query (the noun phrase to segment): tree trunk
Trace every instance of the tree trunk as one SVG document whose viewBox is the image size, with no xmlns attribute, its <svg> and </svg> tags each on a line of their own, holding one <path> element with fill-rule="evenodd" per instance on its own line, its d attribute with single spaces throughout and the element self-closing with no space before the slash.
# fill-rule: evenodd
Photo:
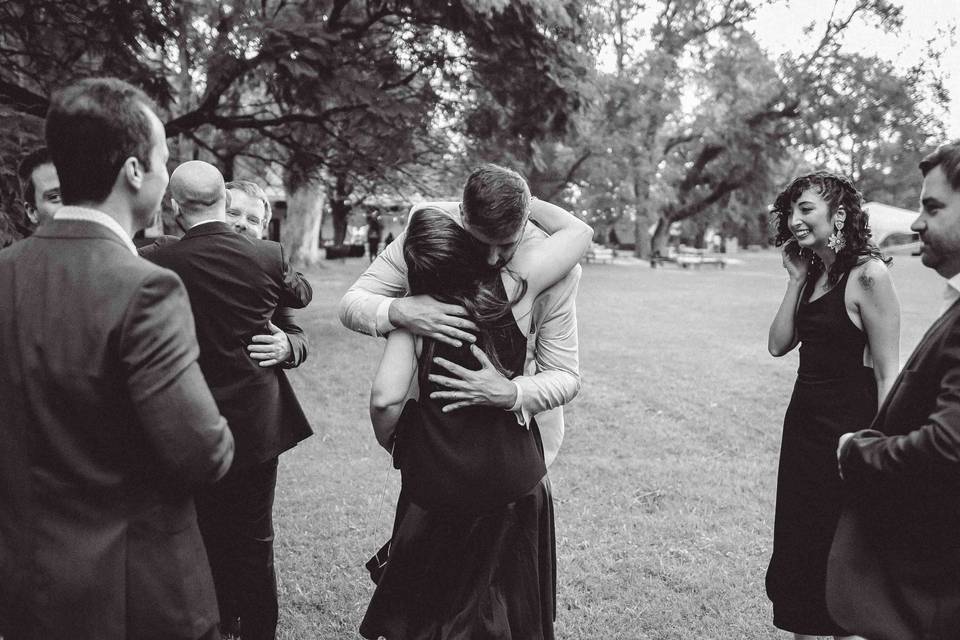
<svg viewBox="0 0 960 640">
<path fill-rule="evenodd" d="M 281 241 L 290 261 L 299 264 L 313 264 L 320 260 L 319 236 L 322 220 L 324 193 L 319 183 L 311 181 L 301 183 L 287 194 L 287 215 L 281 227 Z"/>
<path fill-rule="evenodd" d="M 638 211 L 634 223 L 634 256 L 638 258 L 648 259 L 650 255 L 650 248 L 649 219 Z"/>
<path fill-rule="evenodd" d="M 330 200 L 330 205 L 333 227 L 333 238 L 334 244 L 340 245 L 344 243 L 346 235 L 348 219 L 351 208 L 344 199 L 335 197 Z"/>
<path fill-rule="evenodd" d="M 352 186 L 349 184 L 348 179 L 345 175 L 338 175 L 336 178 L 330 200 L 330 206 L 333 226 L 334 238 L 334 244 L 340 245 L 344 243 L 348 224 L 349 216 L 353 206 L 347 201 L 352 191 Z"/>
<path fill-rule="evenodd" d="M 651 240 L 651 250 L 653 255 L 657 255 L 666 256 L 667 252 L 667 246 L 669 242 L 669 232 L 671 224 L 671 220 L 661 213 L 657 221 L 657 225 Z"/>
</svg>

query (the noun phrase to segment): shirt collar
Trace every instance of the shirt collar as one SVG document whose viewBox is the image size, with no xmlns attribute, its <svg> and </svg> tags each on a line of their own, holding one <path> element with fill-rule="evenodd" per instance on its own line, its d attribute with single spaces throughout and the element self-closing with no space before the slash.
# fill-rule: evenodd
<svg viewBox="0 0 960 640">
<path fill-rule="evenodd" d="M 83 221 L 101 225 L 105 227 L 115 234 L 134 255 L 138 255 L 136 247 L 130 237 L 119 223 L 112 217 L 101 211 L 93 209 L 68 205 L 62 207 L 55 212 L 54 219 L 59 220 L 64 220 Z"/>
<path fill-rule="evenodd" d="M 956 292 L 960 293 L 960 272 L 947 280 L 947 286 L 951 288 Z"/>
<path fill-rule="evenodd" d="M 202 225 L 218 222 L 222 222 L 224 221 L 215 218 L 201 221 L 194 224 L 189 227 L 189 229 L 193 229 Z"/>
</svg>

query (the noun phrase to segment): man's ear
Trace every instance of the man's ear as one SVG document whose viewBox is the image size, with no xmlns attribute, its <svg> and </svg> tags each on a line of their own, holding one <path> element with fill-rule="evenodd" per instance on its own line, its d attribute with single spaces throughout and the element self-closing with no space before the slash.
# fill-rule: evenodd
<svg viewBox="0 0 960 640">
<path fill-rule="evenodd" d="M 28 203 L 24 203 L 24 207 L 26 215 L 29 221 L 34 225 L 38 224 L 39 220 L 39 216 L 37 210 L 34 205 Z"/>
<path fill-rule="evenodd" d="M 121 170 L 127 183 L 134 189 L 139 190 L 143 183 L 144 169 L 140 160 L 132 156 L 126 159 L 123 164 Z"/>
</svg>

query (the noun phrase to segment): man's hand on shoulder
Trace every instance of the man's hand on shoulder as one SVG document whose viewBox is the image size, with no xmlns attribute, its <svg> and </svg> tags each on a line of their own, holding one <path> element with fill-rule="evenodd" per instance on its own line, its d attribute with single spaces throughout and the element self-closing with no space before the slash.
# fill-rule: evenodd
<svg viewBox="0 0 960 640">
<path fill-rule="evenodd" d="M 463 307 L 440 302 L 430 296 L 423 295 L 393 299 L 389 307 L 389 320 L 394 326 L 404 328 L 417 335 L 431 338 L 455 346 L 460 346 L 462 342 L 474 343 L 476 339 L 470 331 L 477 331 L 476 325 L 466 317 L 467 313 Z"/>
</svg>

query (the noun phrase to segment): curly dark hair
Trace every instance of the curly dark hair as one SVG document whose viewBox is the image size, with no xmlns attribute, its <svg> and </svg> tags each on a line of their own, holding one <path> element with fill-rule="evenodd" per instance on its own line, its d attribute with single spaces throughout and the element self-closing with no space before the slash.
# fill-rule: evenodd
<svg viewBox="0 0 960 640">
<path fill-rule="evenodd" d="M 428 207 L 413 213 L 407 230 L 403 249 L 410 294 L 428 294 L 442 302 L 463 306 L 480 331 L 479 344 L 496 368 L 509 377 L 517 372 L 506 371 L 492 347 L 491 333 L 502 330 L 514 320 L 509 310 L 525 294 L 527 282 L 519 277 L 520 289 L 512 300 L 499 293 L 496 280 L 500 278 L 500 269 L 487 263 L 485 247 L 442 210 Z M 431 340 L 424 351 L 424 362 L 430 362 L 433 344 Z"/>
<path fill-rule="evenodd" d="M 776 198 L 771 211 L 771 215 L 776 226 L 775 245 L 780 246 L 795 238 L 788 224 L 793 205 L 805 190 L 813 189 L 826 200 L 832 217 L 842 205 L 847 216 L 841 232 L 846 244 L 839 252 L 828 273 L 828 281 L 833 286 L 853 267 L 875 257 L 888 265 L 892 259 L 885 256 L 871 239 L 868 214 L 863 208 L 863 197 L 850 180 L 844 176 L 824 171 L 819 171 L 795 178 Z M 823 270 L 823 262 L 813 251 L 801 248 L 799 254 L 810 262 L 812 276 L 819 276 Z"/>
</svg>

